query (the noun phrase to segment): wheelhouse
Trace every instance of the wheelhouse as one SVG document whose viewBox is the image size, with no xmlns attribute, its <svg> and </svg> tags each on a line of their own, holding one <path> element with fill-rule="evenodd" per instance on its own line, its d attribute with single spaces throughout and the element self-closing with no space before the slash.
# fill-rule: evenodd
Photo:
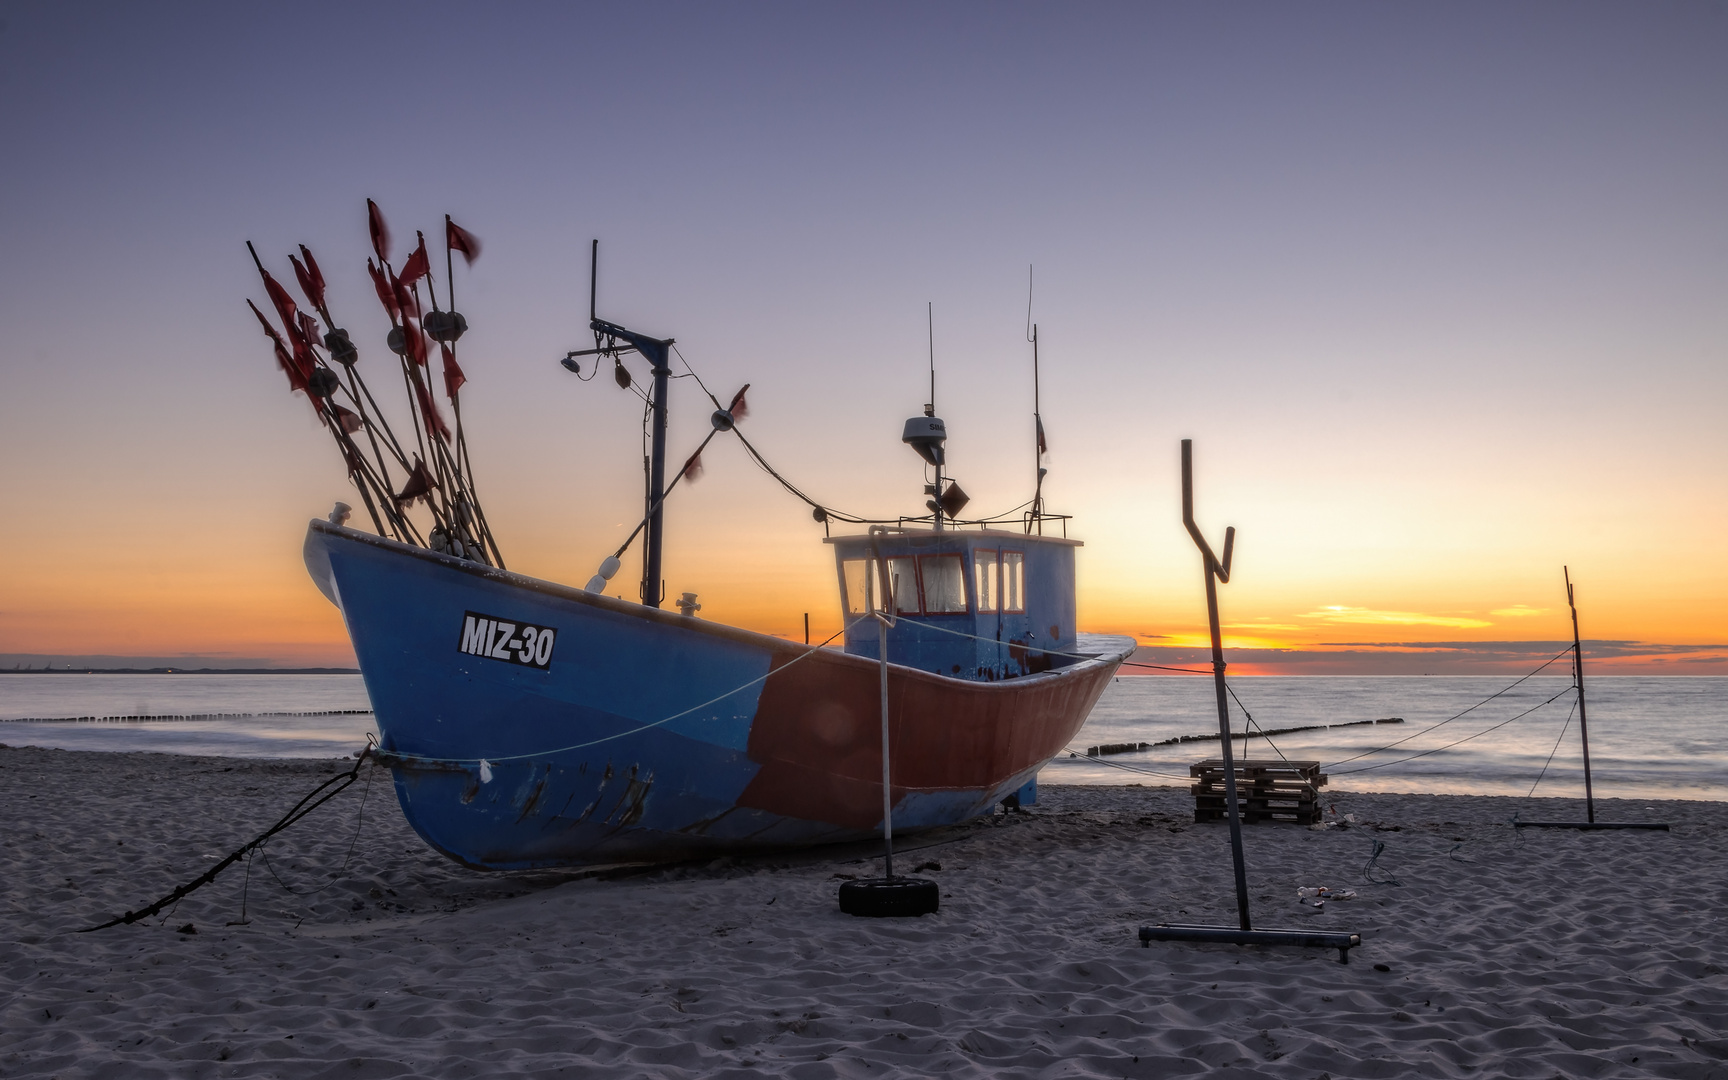
<svg viewBox="0 0 1728 1080">
<path fill-rule="evenodd" d="M 869 605 L 892 611 L 896 623 L 888 632 L 889 661 L 946 676 L 995 681 L 1073 664 L 1076 646 L 1075 551 L 1080 541 L 1001 530 L 956 530 L 890 530 L 875 534 L 828 538 L 835 549 L 844 618 L 846 652 L 879 659 L 879 632 Z M 888 603 L 876 599 L 879 592 L 891 595 Z"/>
</svg>

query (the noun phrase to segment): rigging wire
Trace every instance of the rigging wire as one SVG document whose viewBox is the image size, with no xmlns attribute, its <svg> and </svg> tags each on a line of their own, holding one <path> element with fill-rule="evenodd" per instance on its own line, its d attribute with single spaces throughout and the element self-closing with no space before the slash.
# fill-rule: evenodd
<svg viewBox="0 0 1728 1080">
<path fill-rule="evenodd" d="M 1526 797 L 1528 799 L 1534 796 L 1537 787 L 1545 775 L 1554 758 L 1561 743 L 1569 729 L 1570 724 L 1577 711 L 1578 704 L 1575 700 L 1573 705 L 1548 757 Z"/>
<path fill-rule="evenodd" d="M 1143 668 L 1166 671 L 1209 676 L 1215 673 L 1209 670 L 1183 668 L 1132 661 L 1124 661 L 1121 666 Z"/>
<path fill-rule="evenodd" d="M 1191 776 L 1172 774 L 1132 766 L 1124 763 L 1108 760 L 1101 756 L 1097 757 L 1082 754 L 1071 746 L 1063 748 L 1071 757 L 1078 758 L 1085 757 L 1088 761 L 1140 775 L 1145 775 L 1188 782 L 1192 780 Z"/>
<path fill-rule="evenodd" d="M 1328 769 L 1399 746 L 1447 724 L 1502 696 L 1556 662 L 1562 657 L 1572 652 L 1572 648 L 1569 646 L 1511 684 L 1454 715 L 1431 726 L 1390 744 L 1330 763 Z"/>
<path fill-rule="evenodd" d="M 873 518 L 838 510 L 815 500 L 771 466 L 759 450 L 735 426 L 731 430 L 736 434 L 750 456 L 761 469 L 774 479 L 788 492 L 813 509 L 822 511 L 825 516 L 845 523 L 865 525 L 876 524 L 898 525 L 908 520 L 918 520 L 903 516 L 892 518 Z M 718 411 L 725 411 L 725 407 L 706 385 L 693 366 L 674 343 L 671 348 Z M 956 524 L 976 524 L 1007 523 L 1021 510 L 1030 505 L 1036 500 L 1028 500 L 1002 513 L 987 517 L 962 521 Z"/>
<path fill-rule="evenodd" d="M 1574 688 L 1570 686 L 1542 702 L 1497 724 L 1447 744 L 1402 758 L 1342 771 L 1337 775 L 1348 775 L 1361 772 L 1372 771 L 1392 765 L 1400 764 L 1437 753 L 1496 731 L 1532 713 L 1571 692 Z"/>
</svg>

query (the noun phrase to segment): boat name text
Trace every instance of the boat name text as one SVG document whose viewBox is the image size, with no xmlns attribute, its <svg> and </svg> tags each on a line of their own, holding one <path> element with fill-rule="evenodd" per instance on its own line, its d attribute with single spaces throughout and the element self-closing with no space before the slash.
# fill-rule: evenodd
<svg viewBox="0 0 1728 1080">
<path fill-rule="evenodd" d="M 556 634 L 554 628 L 517 623 L 494 616 L 469 611 L 465 613 L 460 637 L 459 652 L 504 661 L 511 664 L 549 670 Z"/>
</svg>

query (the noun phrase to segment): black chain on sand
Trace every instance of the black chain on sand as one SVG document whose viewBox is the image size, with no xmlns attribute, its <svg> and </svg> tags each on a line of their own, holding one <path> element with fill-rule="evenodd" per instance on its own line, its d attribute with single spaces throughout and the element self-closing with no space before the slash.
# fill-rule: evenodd
<svg viewBox="0 0 1728 1080">
<path fill-rule="evenodd" d="M 91 932 L 146 919 L 177 903 L 186 896 L 213 881 L 223 871 L 261 847 L 271 838 L 290 827 L 348 787 L 357 779 L 375 745 L 369 736 L 367 743 L 350 771 L 330 777 L 305 796 L 276 823 L 219 862 L 208 871 L 139 911 L 131 911 L 101 924 L 81 929 L 79 933 Z"/>
</svg>

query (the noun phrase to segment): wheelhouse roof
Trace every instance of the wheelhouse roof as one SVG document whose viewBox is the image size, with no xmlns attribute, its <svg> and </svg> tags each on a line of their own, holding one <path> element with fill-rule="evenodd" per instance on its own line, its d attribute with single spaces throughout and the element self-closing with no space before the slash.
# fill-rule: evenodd
<svg viewBox="0 0 1728 1080">
<path fill-rule="evenodd" d="M 950 538 L 982 538 L 1023 543 L 1029 542 L 1044 543 L 1076 547 L 1084 545 L 1081 540 L 1007 530 L 950 528 L 939 532 L 931 529 L 897 529 L 881 535 L 882 542 L 904 540 L 925 541 Z M 856 542 L 870 542 L 874 537 L 870 534 L 853 534 L 827 537 L 823 541 L 830 544 Z"/>
</svg>

